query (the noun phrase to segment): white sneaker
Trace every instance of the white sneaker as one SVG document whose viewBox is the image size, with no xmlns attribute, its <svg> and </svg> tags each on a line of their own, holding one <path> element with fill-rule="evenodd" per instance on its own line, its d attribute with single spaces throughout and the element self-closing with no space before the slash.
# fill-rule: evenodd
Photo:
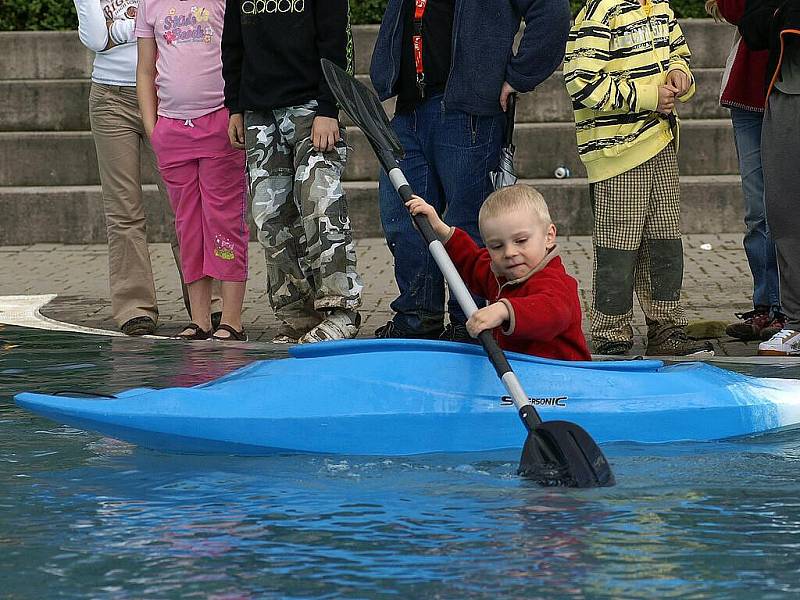
<svg viewBox="0 0 800 600">
<path fill-rule="evenodd" d="M 325 319 L 298 340 L 300 344 L 354 338 L 357 334 L 359 330 L 361 321 L 360 314 L 354 311 L 338 310 L 332 310 Z"/>
<path fill-rule="evenodd" d="M 768 340 L 759 344 L 758 351 L 758 355 L 777 356 L 800 355 L 800 331 L 789 329 L 783 329 L 775 334 Z"/>
</svg>

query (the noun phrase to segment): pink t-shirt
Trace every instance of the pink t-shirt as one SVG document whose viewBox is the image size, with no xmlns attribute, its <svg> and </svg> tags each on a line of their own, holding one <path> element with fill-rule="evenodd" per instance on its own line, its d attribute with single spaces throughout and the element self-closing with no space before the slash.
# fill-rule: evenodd
<svg viewBox="0 0 800 600">
<path fill-rule="evenodd" d="M 158 115 L 180 119 L 192 119 L 208 114 L 224 106 L 224 84 L 222 75 L 221 40 L 225 7 L 225 0 L 139 0 L 135 31 L 136 36 L 142 38 L 155 38 L 158 51 L 156 65 L 156 85 L 159 102 Z"/>
</svg>

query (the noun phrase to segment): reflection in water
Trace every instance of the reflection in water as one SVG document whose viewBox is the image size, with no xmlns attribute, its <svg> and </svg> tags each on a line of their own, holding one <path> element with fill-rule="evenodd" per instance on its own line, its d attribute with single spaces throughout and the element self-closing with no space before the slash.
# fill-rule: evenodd
<svg viewBox="0 0 800 600">
<path fill-rule="evenodd" d="M 796 594 L 800 585 L 796 547 L 800 529 L 800 487 L 797 483 L 800 438 L 795 430 L 738 442 L 652 446 L 616 444 L 606 448 L 620 482 L 615 488 L 585 491 L 541 489 L 515 477 L 517 452 L 391 458 L 303 456 L 240 457 L 188 456 L 155 453 L 28 415 L 11 404 L 11 395 L 20 390 L 92 389 L 112 392 L 135 386 L 195 385 L 255 360 L 279 356 L 269 346 L 230 346 L 39 333 L 8 328 L 2 338 L 20 347 L 0 353 L 0 575 L 4 594 L 17 598 L 54 596 L 131 598 L 192 596 L 217 598 L 312 597 L 445 597 L 449 598 L 544 597 L 751 597 L 754 588 L 764 597 Z"/>
</svg>

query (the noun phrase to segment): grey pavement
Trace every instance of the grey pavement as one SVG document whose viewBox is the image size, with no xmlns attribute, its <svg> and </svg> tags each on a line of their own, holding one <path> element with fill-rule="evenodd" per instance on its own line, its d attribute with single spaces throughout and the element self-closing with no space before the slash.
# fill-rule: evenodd
<svg viewBox="0 0 800 600">
<path fill-rule="evenodd" d="M 116 324 L 111 320 L 107 279 L 107 254 L 105 245 L 34 244 L 26 246 L 0 246 L 0 295 L 37 294 L 56 293 L 58 297 L 41 311 L 46 315 L 57 320 L 103 329 L 116 329 Z M 724 234 L 693 234 L 684 236 L 685 262 L 683 298 L 690 321 L 732 321 L 733 313 L 749 309 L 752 283 L 745 255 L 742 249 L 740 233 Z M 390 304 L 397 291 L 394 283 L 392 258 L 382 238 L 357 239 L 359 266 L 365 284 L 361 337 L 369 337 L 375 329 L 391 317 Z M 160 333 L 166 335 L 177 332 L 188 320 L 183 305 L 177 273 L 168 244 L 151 244 L 151 254 L 160 308 Z M 243 316 L 245 326 L 253 340 L 269 341 L 278 328 L 271 313 L 264 290 L 265 268 L 263 255 L 257 242 L 250 245 L 250 274 Z M 591 238 L 587 236 L 559 237 L 561 252 L 567 270 L 579 280 L 581 298 L 585 309 L 590 301 L 592 259 Z M 756 343 L 747 344 L 728 338 L 713 340 L 718 355 L 739 356 L 756 354 Z M 643 353 L 646 330 L 642 313 L 637 311 L 635 323 L 636 339 L 634 353 Z"/>
</svg>

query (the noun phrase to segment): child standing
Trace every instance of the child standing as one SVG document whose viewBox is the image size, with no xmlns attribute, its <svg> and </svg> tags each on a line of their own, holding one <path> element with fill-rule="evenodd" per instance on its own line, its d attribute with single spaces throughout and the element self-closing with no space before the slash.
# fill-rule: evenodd
<svg viewBox="0 0 800 600">
<path fill-rule="evenodd" d="M 467 321 L 466 328 L 474 338 L 483 330 L 490 329 L 501 348 L 548 358 L 568 360 L 591 360 L 581 326 L 582 314 L 576 281 L 566 273 L 556 246 L 556 229 L 551 219 L 547 205 L 539 192 L 527 185 L 513 185 L 490 194 L 480 209 L 478 220 L 481 236 L 487 247 L 481 249 L 465 231 L 445 224 L 430 205 L 417 196 L 406 204 L 410 212 L 427 216 L 436 235 L 440 238 L 471 292 L 489 300 L 489 305 L 476 311 Z"/>
<path fill-rule="evenodd" d="M 223 87 L 220 43 L 225 9 L 224 0 L 206 0 L 190 4 L 171 0 L 140 0 L 136 24 L 139 52 L 137 75 L 137 90 L 145 129 L 151 140 L 176 216 L 176 230 L 183 260 L 183 270 L 190 297 L 192 322 L 177 336 L 184 339 L 205 339 L 212 337 L 210 311 L 212 279 L 222 280 L 223 312 L 221 323 L 212 336 L 216 339 L 247 339 L 240 320 L 247 276 L 247 245 L 245 159 L 243 152 L 230 148 L 227 135 L 227 113 L 223 106 Z"/>
<path fill-rule="evenodd" d="M 107 230 L 110 298 L 113 317 L 124 334 L 135 336 L 155 333 L 158 319 L 157 298 L 148 248 L 141 176 L 142 163 L 156 164 L 143 124 L 135 93 L 137 54 L 134 29 L 138 0 L 74 0 L 78 17 L 80 41 L 95 53 L 89 102 L 89 115 L 97 156 Z M 170 242 L 179 274 L 181 269 L 178 246 L 173 233 Z M 158 186 L 166 202 L 168 197 L 159 179 Z M 188 310 L 188 294 L 182 285 L 186 304 Z M 216 298 L 215 311 L 219 311 L 219 298 Z"/>
<path fill-rule="evenodd" d="M 711 350 L 711 344 L 692 340 L 684 333 L 687 322 L 680 300 L 683 272 L 682 243 L 680 233 L 680 192 L 676 154 L 678 125 L 674 111 L 675 99 L 685 102 L 695 93 L 694 82 L 689 66 L 690 51 L 667 0 L 589 0 L 577 16 L 569 36 L 564 72 L 567 89 L 573 101 L 579 155 L 587 168 L 594 219 L 594 267 L 593 298 L 590 313 L 591 334 L 597 354 L 622 355 L 632 349 L 633 290 L 637 293 L 648 327 L 647 355 L 687 355 Z"/>
<path fill-rule="evenodd" d="M 362 282 L 356 270 L 356 257 L 341 177 L 348 156 L 344 129 L 339 125 L 337 103 L 322 74 L 320 59 L 325 57 L 343 68 L 351 69 L 352 61 L 348 0 L 295 0 L 258 2 L 230 0 L 226 11 L 222 52 L 226 105 L 230 112 L 229 138 L 232 146 L 247 149 L 253 217 L 258 227 L 258 239 L 264 248 L 267 265 L 267 291 L 275 316 L 284 324 L 274 342 L 311 342 L 354 337 L 359 329 Z"/>
</svg>

